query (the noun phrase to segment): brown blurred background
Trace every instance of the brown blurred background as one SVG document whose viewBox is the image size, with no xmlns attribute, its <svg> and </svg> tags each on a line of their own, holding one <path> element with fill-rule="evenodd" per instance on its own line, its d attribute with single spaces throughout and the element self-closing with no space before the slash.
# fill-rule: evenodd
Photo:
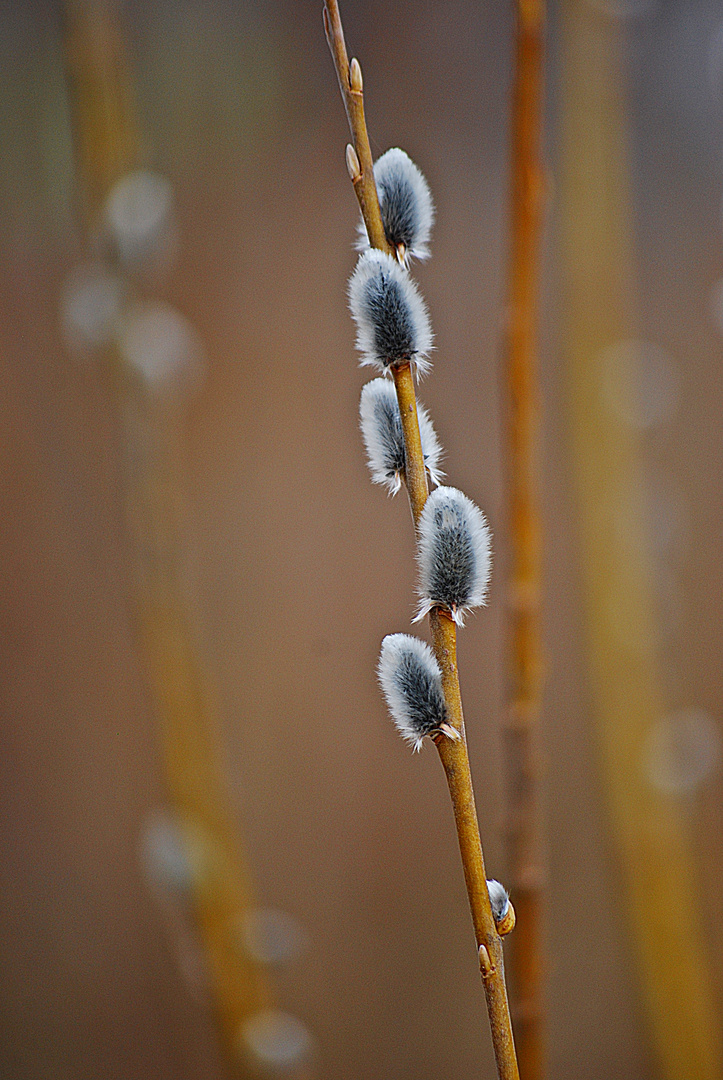
<svg viewBox="0 0 723 1080">
<path fill-rule="evenodd" d="M 313 1040 L 310 1073 L 320 1080 L 494 1075 L 445 781 L 431 747 L 412 757 L 393 731 L 374 680 L 380 638 L 408 628 L 413 611 L 413 547 L 408 508 L 369 483 L 356 421 L 361 374 L 345 299 L 358 213 L 343 163 L 347 126 L 321 24 L 321 2 L 153 1 L 119 8 L 145 168 L 169 181 L 173 221 L 164 258 L 142 282 L 141 293 L 172 310 L 183 356 L 202 357 L 203 374 L 184 401 L 180 448 L 187 511 L 183 563 L 198 643 L 214 682 L 219 720 L 215 736 L 230 808 L 258 904 L 286 915 L 290 960 L 274 976 L 276 1001 L 305 1024 Z M 193 918 L 153 884 L 148 839 L 168 807 L 158 718 L 140 651 L 133 602 L 133 555 L 124 503 L 124 431 L 107 365 L 73 335 L 73 275 L 88 259 L 59 4 L 4 0 L 0 8 L 2 486 L 2 1040 L 0 1074 L 10 1080 L 221 1078 L 227 1068 L 215 1034 Z M 723 14 L 715 0 L 581 0 L 596 27 L 609 27 L 623 42 L 641 367 L 648 412 L 632 415 L 651 496 L 649 559 L 662 663 L 665 751 L 642 765 L 673 799 L 694 846 L 691 904 L 702 913 L 718 1018 L 723 1011 L 723 823 L 720 761 L 721 625 L 721 439 Z M 499 367 L 506 263 L 512 16 L 507 4 L 349 2 L 342 7 L 349 51 L 362 60 L 373 152 L 401 144 L 424 170 L 438 206 L 431 262 L 415 272 L 430 307 L 437 345 L 433 372 L 419 391 L 445 447 L 448 481 L 468 493 L 490 517 L 497 558 L 489 605 L 460 636 L 460 662 L 470 747 L 489 873 L 505 879 L 499 721 L 503 698 L 505 528 Z M 551 11 L 547 153 L 550 172 L 543 355 L 547 814 L 550 873 L 550 1076 L 579 1079 L 660 1077 L 641 1003 L 620 872 L 599 766 L 585 640 L 578 519 L 563 362 L 565 268 L 560 257 L 561 11 Z"/>
</svg>

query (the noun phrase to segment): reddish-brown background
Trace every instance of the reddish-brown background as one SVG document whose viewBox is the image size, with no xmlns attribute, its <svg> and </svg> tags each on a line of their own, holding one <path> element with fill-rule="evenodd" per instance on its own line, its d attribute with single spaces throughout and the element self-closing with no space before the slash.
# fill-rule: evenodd
<svg viewBox="0 0 723 1080">
<path fill-rule="evenodd" d="M 375 685 L 374 662 L 384 633 L 409 630 L 414 576 L 409 511 L 369 484 L 355 419 L 361 383 L 344 296 L 357 213 L 344 167 L 345 121 L 316 3 L 154 2 L 123 8 L 148 161 L 174 182 L 182 247 L 175 271 L 158 291 L 193 321 L 208 350 L 208 378 L 188 409 L 184 446 L 198 615 L 223 707 L 222 755 L 231 799 L 263 903 L 291 911 L 310 931 L 312 949 L 280 978 L 280 998 L 315 1034 L 319 1080 L 493 1075 L 447 793 L 431 746 L 413 758 L 395 735 Z M 164 802 L 157 729 L 137 650 L 130 604 L 116 409 L 102 370 L 69 356 L 58 330 L 58 294 L 83 249 L 75 223 L 59 7 L 52 3 L 0 5 L 2 263 L 0 267 L 0 378 L 2 382 L 2 826 L 0 956 L 3 971 L 1 1075 L 11 1080 L 173 1080 L 221 1075 L 208 1019 L 180 978 L 172 942 L 144 881 L 137 850 L 144 820 Z M 417 272 L 437 333 L 436 367 L 421 391 L 446 449 L 447 475 L 485 509 L 494 531 L 497 566 L 489 608 L 471 619 L 459 649 L 469 737 L 489 870 L 504 879 L 498 719 L 502 700 L 504 530 L 498 361 L 505 262 L 511 19 L 507 4 L 371 2 L 344 5 L 349 48 L 363 60 L 374 153 L 401 143 L 426 171 L 438 206 L 432 262 Z M 643 335 L 669 350 L 681 371 L 681 409 L 644 440 L 645 468 L 682 491 L 688 526 L 669 567 L 677 582 L 677 619 L 662 622 L 669 707 L 700 706 L 720 721 L 722 568 L 720 339 L 709 312 L 710 287 L 723 273 L 720 224 L 723 79 L 713 46 L 722 23 L 715 2 L 652 3 L 627 22 L 631 135 Z M 615 1076 L 645 1080 L 656 1075 L 643 1023 L 596 757 L 584 655 L 575 516 L 567 451 L 556 252 L 556 36 L 553 10 L 549 144 L 552 202 L 547 257 L 544 377 L 548 799 L 551 1075 L 582 1080 Z M 686 807 L 699 855 L 705 915 L 717 970 L 723 958 L 719 773 Z"/>
</svg>

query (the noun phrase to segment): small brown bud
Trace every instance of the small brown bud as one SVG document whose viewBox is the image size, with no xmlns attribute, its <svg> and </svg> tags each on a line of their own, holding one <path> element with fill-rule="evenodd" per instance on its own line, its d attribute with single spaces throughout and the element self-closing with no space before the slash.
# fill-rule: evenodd
<svg viewBox="0 0 723 1080">
<path fill-rule="evenodd" d="M 513 930 L 516 922 L 516 917 L 513 905 L 509 903 L 506 911 L 502 919 L 496 923 L 496 928 L 499 935 L 504 936 Z"/>
</svg>

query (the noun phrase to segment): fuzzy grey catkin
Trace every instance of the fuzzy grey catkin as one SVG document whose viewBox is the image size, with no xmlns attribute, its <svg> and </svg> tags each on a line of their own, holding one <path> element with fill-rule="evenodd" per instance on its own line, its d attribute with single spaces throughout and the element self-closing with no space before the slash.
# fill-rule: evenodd
<svg viewBox="0 0 723 1080">
<path fill-rule="evenodd" d="M 410 257 L 424 260 L 430 256 L 428 244 L 435 215 L 434 205 L 427 181 L 420 170 L 404 151 L 398 148 L 392 148 L 379 157 L 374 166 L 374 175 L 379 197 L 381 215 L 386 237 L 402 262 L 406 263 Z M 358 249 L 365 250 L 369 245 L 365 226 L 362 219 L 359 226 Z"/>
<path fill-rule="evenodd" d="M 470 499 L 457 489 L 440 485 L 428 498 L 419 520 L 417 557 L 419 569 L 418 589 L 420 602 L 415 621 L 421 620 L 433 607 L 440 606 L 448 609 L 453 619 L 462 627 L 467 611 L 485 602 L 491 567 L 490 534 L 484 515 Z"/>
<path fill-rule="evenodd" d="M 377 378 L 363 386 L 360 403 L 360 424 L 373 482 L 385 484 L 393 496 L 400 488 L 405 472 L 406 458 L 403 433 L 396 391 L 392 383 L 383 378 Z M 439 466 L 442 449 L 427 411 L 417 402 L 417 407 L 420 435 L 425 464 L 430 477 L 435 484 L 440 484 L 444 476 Z"/>
<path fill-rule="evenodd" d="M 447 722 L 447 711 L 443 694 L 440 668 L 430 646 L 421 640 L 406 634 L 392 634 L 383 639 L 378 666 L 378 678 L 392 717 L 402 736 L 418 751 L 425 736 L 441 730 L 453 738 L 459 738 L 458 733 Z"/>
<path fill-rule="evenodd" d="M 425 374 L 431 366 L 428 355 L 432 348 L 433 337 L 428 314 L 423 299 L 411 277 L 390 255 L 375 249 L 369 249 L 360 256 L 349 283 L 349 302 L 352 315 L 357 325 L 356 345 L 362 355 L 361 364 L 374 367 L 383 373 L 393 367 L 412 362 L 419 376 Z"/>
<path fill-rule="evenodd" d="M 487 884 L 491 907 L 495 921 L 499 923 L 507 913 L 510 904 L 508 892 L 500 882 L 494 879 L 488 879 Z"/>
</svg>

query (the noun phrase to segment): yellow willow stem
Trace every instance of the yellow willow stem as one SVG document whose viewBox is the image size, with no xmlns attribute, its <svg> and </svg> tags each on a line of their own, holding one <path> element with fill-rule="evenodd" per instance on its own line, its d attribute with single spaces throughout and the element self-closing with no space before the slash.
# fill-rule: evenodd
<svg viewBox="0 0 723 1080">
<path fill-rule="evenodd" d="M 349 63 L 337 0 L 326 0 L 323 12 L 325 33 L 333 59 L 352 136 L 352 141 L 359 169 L 349 168 L 371 246 L 393 255 L 392 249 L 386 238 L 382 222 L 373 168 L 373 162 L 365 119 L 363 95 L 363 83 L 360 66 L 356 60 Z"/>
<path fill-rule="evenodd" d="M 433 609 L 429 617 L 435 655 L 442 671 L 443 691 L 450 721 L 460 733 L 459 741 L 443 737 L 435 741 L 446 776 L 453 808 L 461 857 L 476 940 L 499 1080 L 519 1080 L 519 1076 L 505 982 L 502 943 L 490 905 L 466 741 L 457 668 L 455 624 L 441 609 Z M 348 63 L 337 0 L 327 0 L 324 11 L 324 25 L 346 109 L 357 159 L 347 153 L 347 164 L 372 246 L 393 253 L 383 230 L 364 114 L 361 72 L 356 61 Z M 406 478 L 412 516 L 416 527 L 428 494 L 426 474 L 420 438 L 413 378 L 410 364 L 393 370 L 405 443 Z"/>
<path fill-rule="evenodd" d="M 451 799 L 487 1005 L 495 1057 L 500 1080 L 518 1080 L 519 1075 L 506 988 L 502 941 L 491 910 L 467 747 L 456 655 L 456 625 L 443 609 L 434 608 L 429 615 L 434 652 L 442 672 L 442 684 L 449 722 L 460 732 L 461 738 L 455 741 L 443 735 L 434 739 L 445 772 Z"/>
<path fill-rule="evenodd" d="M 513 1011 L 521 1074 L 525 1080 L 542 1080 L 545 1070 L 543 983 L 543 890 L 545 878 L 540 830 L 542 769 L 538 730 L 542 687 L 542 660 L 540 610 L 542 586 L 538 462 L 539 379 L 538 374 L 538 298 L 540 289 L 543 173 L 542 146 L 545 0 L 517 0 L 516 63 L 512 117 L 512 163 L 511 248 L 508 294 L 509 318 L 506 373 L 508 408 L 508 522 L 510 540 L 509 597 L 509 705 L 503 729 L 507 785 L 507 829 L 510 886 L 518 917 L 518 929 L 511 942 L 509 961 Z"/>
<path fill-rule="evenodd" d="M 413 377 L 410 364 L 406 364 L 392 370 L 396 389 L 405 445 L 405 479 L 415 528 L 428 496 L 428 484 L 421 443 Z"/>
</svg>

